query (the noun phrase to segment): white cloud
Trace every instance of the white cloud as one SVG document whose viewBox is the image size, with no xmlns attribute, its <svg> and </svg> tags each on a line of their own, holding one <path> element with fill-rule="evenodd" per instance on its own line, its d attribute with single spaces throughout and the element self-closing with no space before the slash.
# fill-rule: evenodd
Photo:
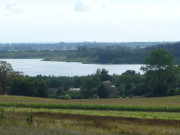
<svg viewBox="0 0 180 135">
<path fill-rule="evenodd" d="M 77 2 L 76 0 L 75 7 L 75 11 L 82 12 L 87 12 L 91 10 L 91 7 L 87 0 L 86 1 L 84 0 L 78 0 Z"/>
<path fill-rule="evenodd" d="M 22 6 L 17 4 L 18 3 L 8 3 L 5 5 L 5 9 L 11 12 L 18 13 L 22 12 L 23 10 Z"/>
<path fill-rule="evenodd" d="M 111 4 L 106 0 L 102 0 L 98 3 L 100 3 L 101 7 L 106 9 L 109 8 L 109 4 Z"/>
<path fill-rule="evenodd" d="M 77 0 L 75 3 L 74 7 L 75 11 L 80 12 L 96 11 L 98 10 L 107 9 L 109 6 L 109 2 L 106 0 L 95 0 L 97 1 L 89 0 Z"/>
</svg>

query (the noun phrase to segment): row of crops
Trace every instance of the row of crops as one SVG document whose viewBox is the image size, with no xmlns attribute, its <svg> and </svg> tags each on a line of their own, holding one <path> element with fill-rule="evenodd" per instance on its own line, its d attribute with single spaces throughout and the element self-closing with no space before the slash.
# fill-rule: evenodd
<svg viewBox="0 0 180 135">
<path fill-rule="evenodd" d="M 135 111 L 152 112 L 180 112 L 180 106 L 132 106 L 108 105 L 96 105 L 78 104 L 38 104 L 40 103 L 36 104 L 16 103 L 0 103 L 0 107 L 14 107 L 37 108 L 55 109 L 70 109 L 87 110 L 103 110 L 126 111 Z"/>
</svg>

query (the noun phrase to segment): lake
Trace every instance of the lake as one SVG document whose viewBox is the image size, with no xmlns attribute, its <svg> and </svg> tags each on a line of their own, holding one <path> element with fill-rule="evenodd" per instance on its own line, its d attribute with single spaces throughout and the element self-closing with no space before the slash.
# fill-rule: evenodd
<svg viewBox="0 0 180 135">
<path fill-rule="evenodd" d="M 66 62 L 48 61 L 41 61 L 41 59 L 0 59 L 0 60 L 5 61 L 6 61 L 12 65 L 12 66 L 15 71 L 20 71 L 24 73 L 24 75 L 34 76 L 39 75 L 43 75 L 47 76 L 51 75 L 56 76 L 83 76 L 95 73 L 98 68 L 103 69 L 103 68 L 109 71 L 109 74 L 121 74 L 126 71 L 129 70 L 134 70 L 137 72 L 143 73 L 144 72 L 140 71 L 140 67 L 143 65 L 133 64 L 114 64 L 110 65 L 98 64 L 84 64 L 77 62 Z"/>
</svg>

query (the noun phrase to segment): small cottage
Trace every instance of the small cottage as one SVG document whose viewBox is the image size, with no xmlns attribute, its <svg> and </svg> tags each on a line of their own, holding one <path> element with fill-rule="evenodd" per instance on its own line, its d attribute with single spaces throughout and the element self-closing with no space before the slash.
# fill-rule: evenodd
<svg viewBox="0 0 180 135">
<path fill-rule="evenodd" d="M 51 95 L 55 95 L 58 90 L 55 88 L 49 88 L 50 93 Z"/>
<path fill-rule="evenodd" d="M 80 91 L 80 88 L 70 88 L 69 91 Z"/>
</svg>

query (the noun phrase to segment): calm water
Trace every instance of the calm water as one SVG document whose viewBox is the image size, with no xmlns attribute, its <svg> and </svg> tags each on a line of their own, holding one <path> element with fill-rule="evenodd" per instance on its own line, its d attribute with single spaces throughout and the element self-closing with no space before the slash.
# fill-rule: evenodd
<svg viewBox="0 0 180 135">
<path fill-rule="evenodd" d="M 24 73 L 24 75 L 34 76 L 39 75 L 43 75 L 50 76 L 48 75 L 61 76 L 79 76 L 91 74 L 95 73 L 98 68 L 104 68 L 109 71 L 109 74 L 121 74 L 127 70 L 134 70 L 137 72 L 143 73 L 140 71 L 140 67 L 143 65 L 122 64 L 118 65 L 112 65 L 94 64 L 84 64 L 76 62 L 58 62 L 46 61 L 42 61 L 39 59 L 2 59 L 0 60 L 6 61 L 11 64 L 14 70 L 16 71 L 20 71 Z"/>
</svg>

